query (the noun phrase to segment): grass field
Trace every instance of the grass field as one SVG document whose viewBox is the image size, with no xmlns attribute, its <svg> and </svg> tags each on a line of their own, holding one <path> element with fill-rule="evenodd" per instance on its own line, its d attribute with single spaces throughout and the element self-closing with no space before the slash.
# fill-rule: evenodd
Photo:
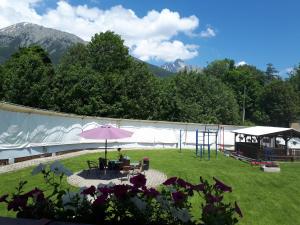
<svg viewBox="0 0 300 225">
<path fill-rule="evenodd" d="M 210 161 L 196 158 L 193 151 L 186 150 L 181 153 L 176 150 L 151 150 L 139 151 L 124 151 L 134 160 L 139 160 L 145 156 L 150 157 L 150 167 L 160 170 L 169 176 L 178 176 L 191 182 L 198 183 L 200 175 L 210 180 L 215 176 L 233 188 L 233 192 L 227 195 L 229 200 L 233 201 L 237 200 L 243 212 L 244 217 L 239 224 L 260 225 L 295 225 L 300 224 L 300 163 L 284 163 L 280 164 L 282 172 L 271 174 L 261 172 L 258 167 L 254 167 L 234 159 L 223 156 L 219 153 L 218 158 L 212 157 Z M 30 175 L 32 168 L 28 168 L 18 171 L 0 175 L 0 195 L 10 192 L 14 189 L 19 180 L 28 180 L 27 189 L 37 186 L 46 190 L 40 175 L 34 176 Z M 86 160 L 95 160 L 102 154 L 96 153 L 67 159 L 60 161 L 73 172 L 81 170 L 87 167 Z M 11 213 L 8 213 L 2 203 L 0 206 L 0 216 L 15 216 Z M 117 152 L 109 152 L 107 157 L 111 159 L 117 158 Z M 192 202 L 200 207 L 200 200 L 196 197 Z"/>
</svg>

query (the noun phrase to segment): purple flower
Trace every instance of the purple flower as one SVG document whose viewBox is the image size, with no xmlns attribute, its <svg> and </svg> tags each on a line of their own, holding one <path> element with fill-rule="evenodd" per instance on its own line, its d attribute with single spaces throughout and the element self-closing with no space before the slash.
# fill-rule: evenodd
<svg viewBox="0 0 300 225">
<path fill-rule="evenodd" d="M 192 188 L 194 185 L 186 181 L 185 182 L 186 186 L 190 188 Z"/>
<path fill-rule="evenodd" d="M 204 191 L 205 189 L 205 184 L 201 183 L 202 184 L 195 185 L 191 188 L 193 188 L 193 190 L 198 191 Z"/>
<path fill-rule="evenodd" d="M 214 177 L 213 179 L 215 180 L 215 185 L 213 186 L 221 191 L 226 192 L 232 192 L 232 188 L 226 185 Z"/>
<path fill-rule="evenodd" d="M 243 215 L 236 201 L 235 203 L 235 210 L 239 215 L 242 219 Z"/>
<path fill-rule="evenodd" d="M 184 188 L 188 187 L 187 186 L 187 182 L 180 178 L 178 178 L 176 182 L 177 182 L 178 185 Z"/>
<path fill-rule="evenodd" d="M 101 187 L 97 189 L 103 194 L 106 194 L 107 195 L 111 193 L 112 193 L 112 189 L 108 187 Z"/>
<path fill-rule="evenodd" d="M 186 196 L 183 192 L 179 191 L 175 192 L 173 192 L 172 195 L 172 197 L 175 203 L 178 204 L 182 203 L 185 199 L 186 201 Z"/>
<path fill-rule="evenodd" d="M 224 196 L 215 196 L 209 193 L 210 194 L 206 194 L 206 198 L 208 202 L 213 203 L 219 202 L 222 201 L 223 197 Z"/>
<path fill-rule="evenodd" d="M 105 204 L 108 196 L 107 194 L 103 194 L 97 197 L 97 199 L 93 202 L 92 206 L 95 206 L 93 207 Z"/>
<path fill-rule="evenodd" d="M 162 184 L 165 185 L 175 185 L 177 178 L 178 177 L 172 177 L 168 179 Z"/>
<path fill-rule="evenodd" d="M 43 200 L 44 199 L 44 195 L 43 191 L 37 188 L 34 189 L 30 191 L 25 194 L 24 193 L 24 197 L 28 197 L 26 198 L 30 197 L 35 198 L 39 201 Z"/>
<path fill-rule="evenodd" d="M 130 179 L 130 184 L 131 182 L 134 186 L 135 187 L 137 188 L 142 187 L 146 185 L 146 180 L 145 175 L 141 174 L 139 174 L 131 178 Z"/>
<path fill-rule="evenodd" d="M 154 198 L 160 194 L 156 189 L 152 188 L 148 189 L 146 189 L 145 188 L 144 193 L 147 197 Z"/>
<path fill-rule="evenodd" d="M 14 211 L 18 211 L 20 207 L 22 209 L 26 208 L 27 203 L 28 199 L 29 198 L 23 195 L 18 195 L 13 198 L 13 201 L 9 202 L 8 207 L 7 205 L 7 209 L 10 211 L 12 208 L 13 210 Z"/>
<path fill-rule="evenodd" d="M 90 188 L 85 189 L 80 193 L 86 195 L 91 195 L 91 196 L 95 195 L 96 191 L 95 185 L 94 187 L 93 185 L 89 187 Z"/>
<path fill-rule="evenodd" d="M 127 195 L 129 187 L 126 185 L 115 185 L 113 188 L 113 192 L 118 199 L 124 198 Z"/>
<path fill-rule="evenodd" d="M 1 196 L 0 199 L 0 203 L 3 202 L 7 202 L 6 199 L 9 195 L 7 194 L 5 194 Z"/>
<path fill-rule="evenodd" d="M 208 204 L 204 206 L 203 211 L 204 214 L 209 214 L 214 212 L 215 211 L 215 207 L 211 204 Z"/>
</svg>

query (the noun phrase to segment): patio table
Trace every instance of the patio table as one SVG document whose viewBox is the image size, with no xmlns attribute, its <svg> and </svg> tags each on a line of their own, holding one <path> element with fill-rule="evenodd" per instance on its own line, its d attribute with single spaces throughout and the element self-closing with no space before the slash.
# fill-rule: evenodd
<svg viewBox="0 0 300 225">
<path fill-rule="evenodd" d="M 119 167 L 121 166 L 123 162 L 122 162 L 118 160 L 110 160 L 108 163 L 108 169 L 116 170 L 121 168 Z"/>
<path fill-rule="evenodd" d="M 140 164 L 139 162 L 133 162 L 129 164 L 131 165 L 130 166 L 134 168 L 138 167 Z"/>
</svg>

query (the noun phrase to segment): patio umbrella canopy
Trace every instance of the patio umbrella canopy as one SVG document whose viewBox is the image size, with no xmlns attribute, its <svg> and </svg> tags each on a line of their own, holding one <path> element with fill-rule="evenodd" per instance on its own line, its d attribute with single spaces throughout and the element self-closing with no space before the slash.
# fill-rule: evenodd
<svg viewBox="0 0 300 225">
<path fill-rule="evenodd" d="M 98 139 L 105 140 L 105 161 L 107 158 L 107 140 L 110 139 L 118 139 L 130 137 L 132 136 L 133 132 L 128 131 L 123 129 L 117 128 L 110 125 L 104 125 L 99 127 L 84 131 L 80 134 L 78 135 L 80 136 L 87 139 Z"/>
</svg>

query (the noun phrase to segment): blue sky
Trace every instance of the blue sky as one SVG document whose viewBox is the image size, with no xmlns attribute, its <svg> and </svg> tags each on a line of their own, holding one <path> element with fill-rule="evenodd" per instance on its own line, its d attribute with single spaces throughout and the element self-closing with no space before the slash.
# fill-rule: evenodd
<svg viewBox="0 0 300 225">
<path fill-rule="evenodd" d="M 203 66 L 216 59 L 233 58 L 237 63 L 243 61 L 264 70 L 267 63 L 272 63 L 283 74 L 290 68 L 300 63 L 300 47 L 299 43 L 300 37 L 300 20 L 299 15 L 300 1 L 294 0 L 279 1 L 263 0 L 242 1 L 234 0 L 221 1 L 213 0 L 184 1 L 174 0 L 154 0 L 150 1 L 132 0 L 123 1 L 111 0 L 91 0 L 87 1 L 77 0 L 62 1 L 50 0 L 24 0 L 23 8 L 27 6 L 29 10 L 27 14 L 22 12 L 22 16 L 16 16 L 20 19 L 67 31 L 75 34 L 85 39 L 96 31 L 103 31 L 109 29 L 121 34 L 133 55 L 149 62 L 159 65 L 177 58 L 183 58 L 189 64 Z M 17 0 L 7 0 L 7 4 L 0 3 L 0 12 L 8 7 L 18 9 Z M 0 16 L 0 28 L 18 22 L 16 18 L 11 20 L 8 15 L 3 21 Z M 73 14 L 68 11 L 66 7 L 74 10 Z M 80 7 L 86 9 L 77 13 Z M 55 22 L 55 17 L 63 17 Z M 87 20 L 80 25 L 82 18 Z M 72 26 L 72 19 L 77 21 Z M 207 34 L 209 28 L 213 33 Z M 148 13 L 154 10 L 154 15 Z M 94 13 L 95 17 L 88 17 Z M 123 27 L 118 25 L 124 22 Z M 114 8 L 117 4 L 120 8 Z M 30 14 L 33 9 L 35 13 Z M 83 31 L 86 26 L 86 32 Z"/>
</svg>

